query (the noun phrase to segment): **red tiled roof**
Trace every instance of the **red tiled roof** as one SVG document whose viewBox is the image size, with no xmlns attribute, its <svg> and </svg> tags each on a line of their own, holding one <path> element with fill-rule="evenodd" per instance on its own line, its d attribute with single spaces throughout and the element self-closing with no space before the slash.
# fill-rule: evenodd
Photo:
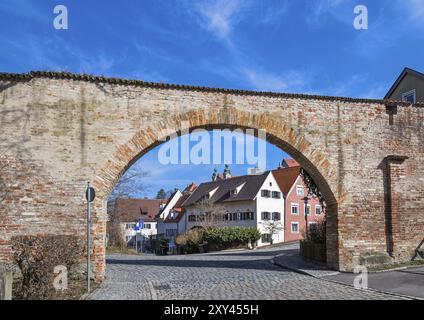
<svg viewBox="0 0 424 320">
<path fill-rule="evenodd" d="M 289 167 L 295 167 L 299 166 L 299 164 L 296 160 L 292 159 L 284 159 L 284 161 L 287 165 Z"/>
<path fill-rule="evenodd" d="M 163 199 L 121 199 L 116 199 L 115 209 L 119 218 L 120 222 L 132 222 L 137 221 L 141 218 L 144 217 L 148 218 L 153 221 L 155 217 L 158 213 L 160 209 L 160 205 L 164 204 L 167 201 Z"/>
<path fill-rule="evenodd" d="M 279 187 L 285 196 L 286 196 L 296 181 L 299 175 L 300 175 L 300 171 L 301 167 L 297 166 L 298 167 L 280 168 L 282 169 L 273 170 L 272 172 L 276 180 Z"/>
<path fill-rule="evenodd" d="M 186 187 L 183 191 L 183 193 L 187 193 L 185 192 L 192 193 L 197 187 L 197 186 L 193 181 L 191 184 Z"/>
</svg>

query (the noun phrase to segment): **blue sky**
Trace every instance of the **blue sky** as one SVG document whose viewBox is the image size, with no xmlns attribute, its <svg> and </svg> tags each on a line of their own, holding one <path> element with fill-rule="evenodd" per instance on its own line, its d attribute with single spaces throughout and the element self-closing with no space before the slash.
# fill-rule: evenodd
<svg viewBox="0 0 424 320">
<path fill-rule="evenodd" d="M 57 1 L 21 0 L 1 0 L 0 5 L 0 72 L 26 72 L 30 70 L 62 70 L 147 80 L 207 86 L 359 97 L 379 98 L 384 96 L 391 84 L 405 66 L 424 71 L 424 0 L 371 0 L 367 1 L 335 0 L 210 0 L 206 1 L 170 0 L 141 0 L 102 1 L 66 0 Z M 58 4 L 66 5 L 69 13 L 69 30 L 57 30 L 53 28 L 53 7 Z M 353 8 L 359 4 L 367 5 L 369 12 L 369 29 L 358 31 L 353 26 Z M 194 180 L 193 169 L 188 168 L 182 180 Z M 176 177 L 182 169 L 168 170 L 165 177 Z M 281 153 L 276 152 L 270 162 L 278 162 Z"/>
</svg>

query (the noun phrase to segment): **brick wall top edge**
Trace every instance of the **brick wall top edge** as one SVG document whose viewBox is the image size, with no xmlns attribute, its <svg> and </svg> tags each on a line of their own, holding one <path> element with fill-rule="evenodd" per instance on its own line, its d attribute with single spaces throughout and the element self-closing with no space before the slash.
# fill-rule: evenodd
<svg viewBox="0 0 424 320">
<path fill-rule="evenodd" d="M 395 105 L 409 107 L 411 104 L 399 101 L 390 100 L 355 98 L 348 97 L 328 96 L 277 92 L 257 91 L 237 89 L 232 89 L 207 87 L 165 83 L 151 82 L 144 81 L 91 75 L 87 74 L 78 74 L 66 72 L 32 71 L 27 73 L 6 73 L 0 72 L 0 79 L 16 81 L 29 81 L 35 78 L 66 79 L 81 81 L 114 84 L 120 85 L 135 86 L 163 89 L 170 89 L 207 92 L 229 94 L 259 96 L 277 97 L 308 100 L 319 100 L 359 103 L 382 104 L 391 106 Z M 416 107 L 424 107 L 424 103 L 418 103 L 411 105 Z"/>
</svg>

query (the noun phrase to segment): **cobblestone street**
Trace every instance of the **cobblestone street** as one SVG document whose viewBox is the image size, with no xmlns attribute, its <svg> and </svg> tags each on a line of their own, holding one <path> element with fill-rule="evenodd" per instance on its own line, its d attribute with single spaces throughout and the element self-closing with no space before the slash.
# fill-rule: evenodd
<svg viewBox="0 0 424 320">
<path fill-rule="evenodd" d="M 283 249 L 272 248 L 253 251 L 236 251 L 180 256 L 165 256 L 143 255 L 137 256 L 109 255 L 107 259 L 107 278 L 100 288 L 93 292 L 89 299 L 181 299 L 185 300 L 196 299 L 216 299 L 220 300 L 235 299 L 247 300 L 252 299 L 394 299 L 398 297 L 375 292 L 355 289 L 349 286 L 330 282 L 287 270 L 272 264 L 271 259 L 275 256 L 282 253 Z"/>
</svg>

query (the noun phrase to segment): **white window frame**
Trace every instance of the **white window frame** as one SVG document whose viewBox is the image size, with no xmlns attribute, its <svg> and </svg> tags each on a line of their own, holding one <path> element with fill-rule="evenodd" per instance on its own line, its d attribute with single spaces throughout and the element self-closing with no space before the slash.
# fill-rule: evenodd
<svg viewBox="0 0 424 320">
<path fill-rule="evenodd" d="M 296 195 L 299 196 L 304 196 L 304 187 L 301 185 L 297 185 L 296 188 Z M 300 195 L 299 193 L 300 188 L 301 189 L 302 190 Z"/>
<path fill-rule="evenodd" d="M 293 215 L 298 216 L 299 214 L 299 204 L 297 203 L 291 203 L 291 215 Z M 292 208 L 295 207 L 297 208 L 297 213 L 293 213 L 293 212 Z"/>
<path fill-rule="evenodd" d="M 299 227 L 299 222 L 291 222 L 291 233 L 294 234 L 299 234 L 299 230 L 300 226 Z M 297 225 L 297 231 L 293 231 L 293 225 Z"/>
<path fill-rule="evenodd" d="M 416 103 L 416 89 L 414 89 L 407 92 L 403 93 L 402 94 L 402 100 L 403 102 L 407 102 L 406 97 L 410 95 L 413 95 L 413 101 L 414 99 L 413 103 Z"/>
<path fill-rule="evenodd" d="M 320 205 L 315 205 L 315 215 L 317 216 L 321 216 L 322 214 L 322 206 Z M 320 208 L 320 212 L 318 215 L 317 212 L 317 208 Z"/>
</svg>

